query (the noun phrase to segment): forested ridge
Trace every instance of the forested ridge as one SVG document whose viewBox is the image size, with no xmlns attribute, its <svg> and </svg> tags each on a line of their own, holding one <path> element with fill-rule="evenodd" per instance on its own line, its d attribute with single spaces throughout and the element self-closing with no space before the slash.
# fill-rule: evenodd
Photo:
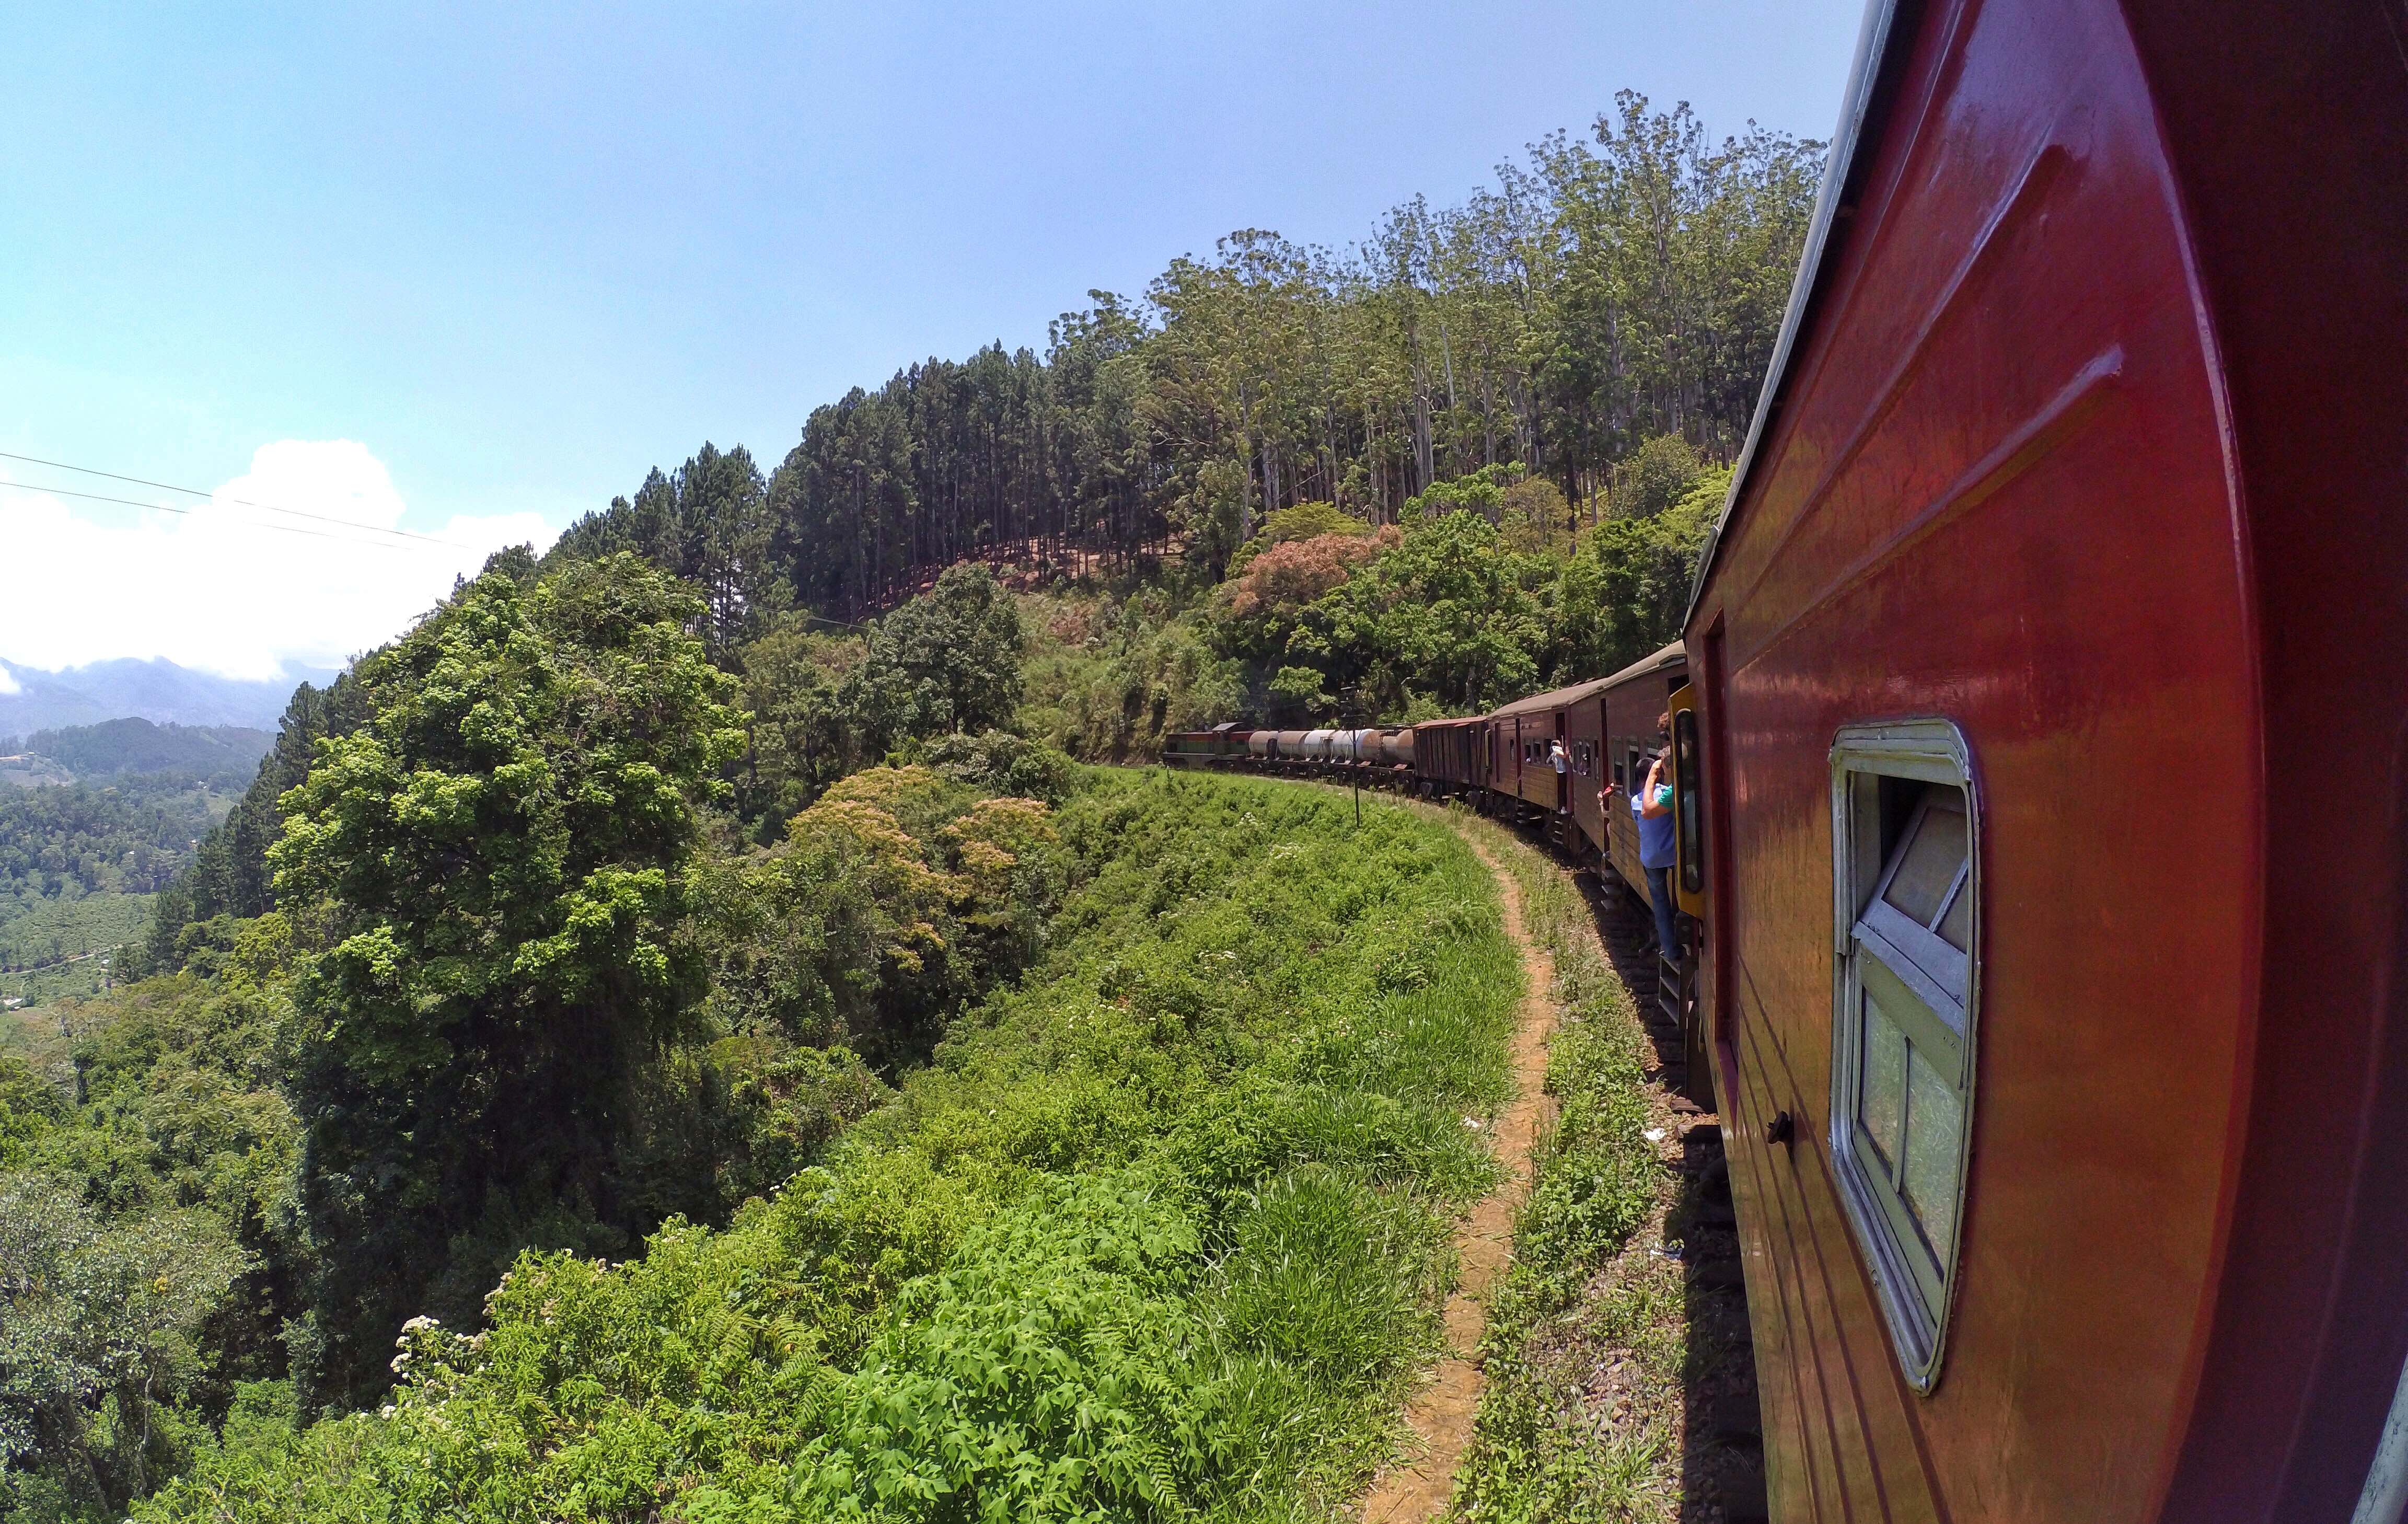
<svg viewBox="0 0 2408 1524">
<path fill-rule="evenodd" d="M 243 727 L 160 724 L 136 717 L 36 731 L 23 738 L 0 738 L 0 755 L 24 754 L 52 761 L 79 780 L 89 781 L 128 774 L 177 774 L 242 787 L 274 740 L 268 732 Z"/>
<path fill-rule="evenodd" d="M 1342 257 L 1252 233 L 1055 325 L 1049 351 L 932 363 L 815 411 L 779 468 L 709 445 L 537 554 L 514 549 L 324 688 L 305 684 L 224 820 L 172 857 L 51 854 L 157 894 L 148 932 L 118 950 L 120 990 L 50 1013 L 59 1036 L 0 1053 L 0 1518 L 834 1518 L 1329 1517 L 1384 1452 L 1398 1395 L 1428 1343 L 1450 1212 L 1488 1183 L 1475 1122 L 1498 1100 L 1515 973 L 1484 872 L 1449 832 L 1395 811 L 1352 817 L 1271 784 L 1098 772 L 1078 763 L 1146 758 L 1166 730 L 1227 719 L 1403 721 L 1465 711 L 1623 666 L 1672 634 L 1779 319 L 1815 182 L 1811 146 L 1760 131 L 1711 149 L 1695 121 L 1627 96 L 1590 144 L 1557 136 L 1459 208 L 1410 203 Z M 39 811 L 94 808 L 112 795 L 46 789 Z"/>
<path fill-rule="evenodd" d="M 1607 513 L 1619 467 L 1651 438 L 1677 436 L 1706 459 L 1727 462 L 1740 445 L 1776 337 L 1818 182 L 1818 145 L 1755 127 L 1715 145 L 1684 105 L 1667 114 L 1627 93 L 1588 138 L 1551 135 L 1457 207 L 1406 201 L 1352 249 L 1305 247 L 1261 229 L 1232 233 L 1211 256 L 1174 260 L 1138 299 L 1105 292 L 1053 323 L 1045 352 L 992 346 L 963 361 L 931 359 L 810 412 L 797 442 L 767 470 L 747 448 L 709 446 L 567 531 L 561 554 L 631 548 L 707 588 L 718 643 L 736 639 L 749 615 L 791 606 L 850 620 L 920 584 L 929 568 L 984 554 L 1074 568 L 1173 556 L 1217 575 L 1270 510 L 1322 500 L 1369 525 L 1395 523 L 1434 483 L 1509 464 L 1557 489 L 1568 528 Z"/>
<path fill-rule="evenodd" d="M 0 788 L 0 999 L 18 1003 L 71 988 L 101 988 L 109 975 L 100 960 L 150 915 L 149 896 L 171 884 L 193 860 L 195 848 L 251 784 L 270 735 L 244 728 L 159 725 L 136 717 L 0 740 L 0 755 L 72 782 Z"/>
</svg>

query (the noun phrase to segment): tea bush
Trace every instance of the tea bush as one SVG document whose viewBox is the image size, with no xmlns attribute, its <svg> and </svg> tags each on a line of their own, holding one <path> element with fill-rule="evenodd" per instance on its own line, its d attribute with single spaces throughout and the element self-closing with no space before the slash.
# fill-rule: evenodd
<svg viewBox="0 0 2408 1524">
<path fill-rule="evenodd" d="M 952 1021 L 933 1057 L 804 1171 L 715 1232 L 673 1220 L 629 1263 L 529 1253 L 492 1294 L 480 1332 L 413 1321 L 395 1362 L 401 1381 L 386 1407 L 300 1427 L 264 1392 L 191 1472 L 136 1512 L 155 1520 L 682 1519 L 708 1521 L 1295 1518 L 1335 1516 L 1392 1444 L 1400 1389 L 1435 1342 L 1451 1213 L 1496 1177 L 1475 1121 L 1508 1094 L 1506 1044 L 1522 979 L 1484 870 L 1443 825 L 1381 804 L 1357 827 L 1342 799 L 1257 781 L 1148 773 L 1099 776 L 1053 817 L 1068 894 L 1024 975 Z"/>
</svg>

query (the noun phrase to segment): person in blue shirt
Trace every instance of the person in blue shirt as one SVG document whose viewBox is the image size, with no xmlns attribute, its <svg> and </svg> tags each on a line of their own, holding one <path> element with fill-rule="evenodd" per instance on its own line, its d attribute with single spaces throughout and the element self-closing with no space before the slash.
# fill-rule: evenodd
<svg viewBox="0 0 2408 1524">
<path fill-rule="evenodd" d="M 1631 807 L 1641 836 L 1641 864 L 1645 872 L 1660 953 L 1676 962 L 1681 961 L 1670 873 L 1677 859 L 1670 762 L 1669 713 L 1659 720 L 1659 755 L 1650 766 L 1642 785 L 1632 793 Z"/>
</svg>

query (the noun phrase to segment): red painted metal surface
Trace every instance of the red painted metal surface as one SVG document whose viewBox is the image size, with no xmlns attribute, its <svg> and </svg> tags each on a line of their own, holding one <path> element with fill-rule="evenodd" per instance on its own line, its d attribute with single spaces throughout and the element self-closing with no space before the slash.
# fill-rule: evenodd
<svg viewBox="0 0 2408 1524">
<path fill-rule="evenodd" d="M 1775 1518 L 1967 1521 L 2347 1520 L 2408 1346 L 2408 1035 L 2399 1005 L 2408 638 L 2408 65 L 2398 7 L 1971 0 L 1898 10 L 1828 250 L 1688 626 L 1701 662 L 1714 857 L 1705 971 L 1741 1214 Z M 1830 1106 L 1834 941 L 1829 748 L 1841 726 L 1921 715 L 1952 719 L 1971 743 L 1982 826 L 1979 1056 L 1956 1294 L 1939 1386 L 1920 1396 L 1902 1378 L 1822 1143 Z M 1781 1109 L 1799 1119 L 1793 1149 L 1766 1143 L 1762 1125 Z"/>
<path fill-rule="evenodd" d="M 1629 811 L 1629 794 L 1643 784 L 1647 764 L 1656 753 L 1658 726 L 1670 695 L 1687 681 L 1689 669 L 1684 645 L 1676 641 L 1604 681 L 1601 686 L 1601 727 L 1604 733 L 1603 780 L 1616 787 L 1602 822 L 1604 855 L 1619 875 L 1643 898 L 1648 891 L 1641 861 L 1638 827 Z"/>
<path fill-rule="evenodd" d="M 1611 779 L 1603 770 L 1604 695 L 1602 691 L 1588 700 L 1570 706 L 1564 717 L 1564 738 L 1571 760 L 1568 782 L 1570 812 L 1577 841 L 1571 844 L 1576 856 L 1584 857 L 1601 851 L 1608 841 L 1606 820 L 1599 794 L 1600 784 Z"/>
<path fill-rule="evenodd" d="M 1486 779 L 1487 723 L 1484 718 L 1461 718 L 1425 723 L 1414 727 L 1414 757 L 1416 773 L 1423 779 L 1451 792 L 1484 784 Z"/>
</svg>

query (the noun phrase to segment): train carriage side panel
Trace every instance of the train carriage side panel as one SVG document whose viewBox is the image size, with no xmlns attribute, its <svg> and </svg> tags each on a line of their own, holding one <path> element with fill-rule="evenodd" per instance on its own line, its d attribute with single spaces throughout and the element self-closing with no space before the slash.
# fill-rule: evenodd
<svg viewBox="0 0 2408 1524">
<path fill-rule="evenodd" d="M 1826 195 L 1830 217 L 1687 627 L 1718 653 L 1703 693 L 1709 767 L 1726 769 L 1708 941 L 1716 1056 L 1759 1344 L 1774 1517 L 1806 1520 L 2346 1520 L 2381 1419 L 2360 1405 L 2318 1427 L 2303 1421 L 2328 1373 L 2379 1363 L 2306 1317 L 2345 1283 L 2351 1183 L 2372 1131 L 2369 999 L 2295 1005 L 2300 1028 L 2335 1034 L 2317 1053 L 2259 1050 L 2267 736 L 2251 539 L 2338 539 L 2306 494 L 2288 535 L 2252 523 L 2235 455 L 2214 298 L 2198 262 L 2158 95 L 2247 95 L 2206 59 L 2146 73 L 2131 27 L 2151 28 L 2164 57 L 2189 23 L 2162 0 L 1960 0 L 1875 11 L 1860 131 Z M 2295 71 L 2258 81 L 2324 135 L 2376 134 L 2390 158 L 2350 152 L 2374 184 L 2323 215 L 2399 223 L 2407 202 L 2401 61 L 2372 10 L 2302 13 L 2235 1 L 2215 23 L 2360 86 L 2337 93 Z M 2400 402 L 2401 237 L 2371 236 L 2348 256 L 2374 273 L 2380 343 L 2356 347 L 2387 407 Z M 1914 936 L 1963 939 L 1954 1017 L 1890 973 L 1885 927 L 1911 910 Z M 2353 1084 L 2296 1099 L 2250 1129 L 2252 1090 L 2339 1061 Z M 2399 1368 L 2400 1301 L 2367 1297 L 2358 1327 Z M 2346 651 L 2282 649 L 2288 671 L 2329 691 Z M 2229 1239 L 2241 1180 L 2267 1183 L 2256 1237 Z M 1928 907 L 1914 885 L 1926 829 L 1951 878 Z M 2397 507 L 2360 554 L 2401 567 Z M 1890 1197 L 1866 1194 L 1884 1137 L 1900 1155 Z M 2408 451 L 2354 456 L 2369 480 L 2398 482 Z M 2198 125 L 2194 154 L 2269 152 Z M 2399 623 L 2397 583 L 2345 617 Z M 2398 1284 L 2405 1266 L 2367 1247 L 2365 1284 Z M 2331 722 L 2365 755 L 2397 750 L 2343 716 Z M 2385 965 L 2388 930 L 2334 981 Z M 2296 959 L 2330 959 L 2304 934 Z"/>
<path fill-rule="evenodd" d="M 1500 765 L 1512 768 L 1498 788 L 1544 811 L 1556 812 L 1572 790 L 1569 770 L 1560 783 L 1550 757 L 1553 744 L 1560 740 L 1569 746 L 1574 708 L 1594 702 L 1602 683 L 1592 681 L 1531 696 L 1500 707 L 1488 717 L 1497 729 Z"/>
<path fill-rule="evenodd" d="M 1603 694 L 1600 689 L 1568 706 L 1566 717 L 1566 743 L 1571 763 L 1567 781 L 1570 793 L 1570 812 L 1580 839 L 1575 847 L 1579 856 L 1584 859 L 1599 852 L 1605 841 L 1605 819 L 1599 796 L 1599 769 L 1603 756 Z"/>
<path fill-rule="evenodd" d="M 2263 791 L 2259 1016 L 2216 1321 L 2200 1352 L 2200 1399 L 2166 1516 L 2346 1520 L 2400 1508 L 2408 1457 L 2408 1402 L 2400 1394 L 2408 1350 L 2408 14 L 2396 4 L 2186 6 L 2153 0 L 2128 7 L 2158 107 L 2224 369 L 2226 419 L 2245 519 L 2265 712 L 2256 785 Z M 2248 811 L 2229 810 L 2229 828 L 2249 829 Z"/>
<path fill-rule="evenodd" d="M 1684 645 L 1676 640 L 1608 678 L 1601 683 L 1602 779 L 1615 790 L 1603 820 L 1605 858 L 1618 875 L 1643 899 L 1647 884 L 1639 859 L 1639 827 L 1629 810 L 1632 794 L 1642 784 L 1647 763 L 1655 756 L 1656 726 L 1670 693 L 1686 680 L 1687 667 Z"/>
</svg>

